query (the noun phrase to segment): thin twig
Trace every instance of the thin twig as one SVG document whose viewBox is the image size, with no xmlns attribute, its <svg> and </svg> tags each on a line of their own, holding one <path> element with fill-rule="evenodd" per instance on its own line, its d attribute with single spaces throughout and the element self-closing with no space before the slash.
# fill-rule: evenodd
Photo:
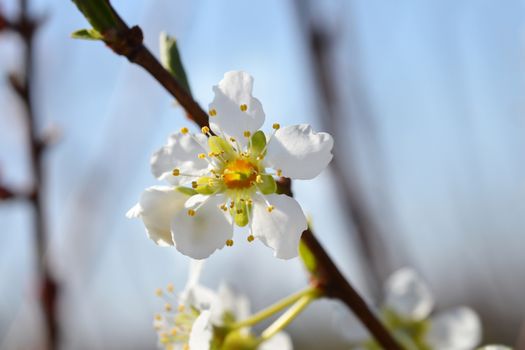
<svg viewBox="0 0 525 350">
<path fill-rule="evenodd" d="M 14 21 L 3 20 L 7 23 L 6 28 L 18 33 L 22 39 L 25 49 L 23 63 L 23 78 L 19 79 L 14 75 L 10 75 L 10 82 L 13 89 L 21 99 L 25 109 L 25 118 L 31 169 L 33 177 L 33 191 L 28 198 L 34 210 L 34 227 L 37 273 L 39 280 L 39 300 L 44 315 L 46 340 L 44 348 L 52 350 L 57 348 L 59 333 L 56 311 L 56 297 L 58 293 L 58 286 L 51 274 L 49 265 L 46 255 L 46 251 L 48 240 L 47 227 L 45 219 L 45 206 L 43 195 L 45 182 L 44 175 L 43 153 L 45 144 L 39 137 L 33 103 L 34 53 L 33 38 L 39 24 L 38 20 L 29 15 L 27 0 L 20 0 L 20 10 L 18 18 Z"/>
<path fill-rule="evenodd" d="M 315 256 L 319 272 L 317 283 L 327 297 L 337 298 L 344 302 L 356 315 L 375 338 L 385 349 L 394 350 L 402 349 L 381 322 L 375 315 L 364 300 L 344 277 L 310 230 L 303 232 L 302 239 Z M 116 11 L 112 8 L 115 17 L 121 22 L 115 33 L 105 39 L 106 44 L 116 53 L 127 57 L 129 61 L 138 64 L 151 74 L 182 106 L 200 127 L 208 125 L 208 115 L 199 105 L 169 73 L 164 69 L 160 63 L 142 43 L 142 32 L 138 26 L 130 28 L 125 24 Z M 292 195 L 290 179 L 280 178 L 280 185 L 286 194 Z"/>
</svg>

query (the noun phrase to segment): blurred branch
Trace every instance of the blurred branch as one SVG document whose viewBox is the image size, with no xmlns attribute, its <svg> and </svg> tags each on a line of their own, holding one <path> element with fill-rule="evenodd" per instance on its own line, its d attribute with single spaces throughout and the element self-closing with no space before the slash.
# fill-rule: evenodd
<svg viewBox="0 0 525 350">
<path fill-rule="evenodd" d="M 337 137 L 340 122 L 342 116 L 338 113 L 337 89 L 332 70 L 333 63 L 329 55 L 333 46 L 334 34 L 330 32 L 320 24 L 313 23 L 312 16 L 311 1 L 296 0 L 295 5 L 302 32 L 307 43 L 310 54 L 313 73 L 314 85 L 318 87 L 318 97 L 320 113 L 323 117 L 321 120 L 327 131 Z M 384 252 L 376 252 L 382 245 L 380 241 L 381 237 L 364 200 L 359 190 L 359 186 L 355 176 L 347 176 L 344 167 L 338 155 L 343 153 L 338 151 L 336 144 L 335 155 L 330 165 L 341 200 L 349 215 L 345 216 L 354 229 L 357 236 L 357 243 L 361 245 L 359 251 L 363 254 L 369 287 L 373 294 L 377 296 L 381 283 L 381 259 L 385 256 Z M 352 157 L 351 150 L 344 153 L 346 158 Z M 345 112 L 350 114 L 350 109 L 346 107 Z M 349 114 L 344 117 L 350 118 Z M 344 130 L 347 135 L 348 130 Z"/>
<path fill-rule="evenodd" d="M 56 297 L 59 291 L 59 287 L 52 275 L 46 255 L 48 236 L 45 218 L 45 205 L 43 197 L 45 183 L 44 178 L 44 171 L 43 152 L 46 144 L 38 135 L 37 123 L 33 105 L 34 51 L 33 39 L 36 31 L 41 23 L 40 19 L 29 16 L 28 0 L 20 0 L 20 11 L 18 17 L 12 21 L 8 21 L 4 16 L 0 14 L 0 27 L 3 23 L 4 29 L 8 29 L 19 34 L 22 39 L 25 51 L 23 58 L 23 77 L 19 77 L 14 74 L 9 74 L 9 81 L 13 90 L 17 93 L 25 108 L 25 118 L 28 144 L 34 185 L 32 193 L 23 197 L 29 199 L 34 211 L 34 228 L 37 269 L 37 275 L 39 279 L 39 298 L 45 321 L 46 342 L 44 348 L 50 349 L 57 349 L 59 333 L 56 310 Z M 22 196 L 22 194 L 14 192 L 4 187 L 3 195 L 13 198 Z"/>
<path fill-rule="evenodd" d="M 143 36 L 142 31 L 138 26 L 128 27 L 107 0 L 72 0 L 98 32 L 102 34 L 104 42 L 116 53 L 127 57 L 130 62 L 138 64 L 151 74 L 161 85 L 165 87 L 190 115 L 194 122 L 201 127 L 208 125 L 208 115 L 183 87 L 160 63 L 143 44 Z M 315 256 L 319 273 L 316 281 L 327 297 L 337 298 L 341 300 L 351 309 L 380 344 L 386 349 L 394 350 L 402 349 L 371 310 L 364 300 L 344 277 L 310 230 L 303 232 L 302 239 Z M 98 26 L 97 22 L 107 19 L 107 13 L 102 13 L 99 19 L 96 11 L 91 11 L 96 4 L 105 11 L 109 10 L 113 19 L 113 25 L 109 26 L 102 25 Z M 292 196 L 290 179 L 280 178 L 281 193 Z"/>
</svg>

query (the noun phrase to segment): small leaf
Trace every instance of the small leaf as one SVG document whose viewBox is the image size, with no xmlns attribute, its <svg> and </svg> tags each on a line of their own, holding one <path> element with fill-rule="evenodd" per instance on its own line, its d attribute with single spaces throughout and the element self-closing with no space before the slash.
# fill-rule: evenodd
<svg viewBox="0 0 525 350">
<path fill-rule="evenodd" d="M 100 33 L 104 33 L 109 30 L 114 29 L 119 29 L 120 24 L 112 10 L 111 6 L 108 0 L 72 0 L 77 6 L 80 11 L 92 26 L 96 30 Z"/>
<path fill-rule="evenodd" d="M 93 40 L 103 40 L 103 36 L 97 31 L 94 29 L 82 29 L 76 31 L 71 34 L 71 37 L 76 39 Z"/>
<path fill-rule="evenodd" d="M 160 53 L 161 61 L 165 69 L 167 69 L 172 75 L 184 88 L 191 96 L 191 91 L 187 77 L 180 55 L 177 45 L 176 39 L 174 37 L 170 37 L 167 33 L 163 32 L 160 35 Z"/>
<path fill-rule="evenodd" d="M 299 246 L 299 255 L 305 267 L 311 274 L 315 275 L 317 271 L 317 262 L 315 257 L 306 244 L 301 239 Z"/>
</svg>

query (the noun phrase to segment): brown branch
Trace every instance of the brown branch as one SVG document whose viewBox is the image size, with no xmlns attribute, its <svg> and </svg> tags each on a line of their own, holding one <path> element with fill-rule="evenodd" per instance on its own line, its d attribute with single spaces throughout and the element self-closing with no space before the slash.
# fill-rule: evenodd
<svg viewBox="0 0 525 350">
<path fill-rule="evenodd" d="M 9 21 L 1 16 L 6 28 L 15 32 L 21 36 L 25 49 L 23 63 L 24 77 L 18 78 L 12 73 L 9 77 L 12 88 L 20 98 L 25 108 L 25 118 L 29 153 L 34 184 L 34 190 L 27 198 L 29 199 L 34 211 L 34 228 L 37 271 L 39 278 L 39 299 L 45 321 L 45 332 L 46 336 L 45 349 L 52 350 L 58 347 L 59 332 L 56 309 L 56 299 L 59 289 L 57 284 L 50 271 L 49 263 L 46 256 L 46 251 L 48 240 L 47 228 L 45 218 L 45 206 L 43 195 L 45 182 L 44 177 L 43 151 L 45 145 L 38 136 L 37 123 L 33 103 L 32 95 L 34 72 L 34 50 L 33 41 L 35 32 L 39 25 L 39 21 L 29 15 L 27 0 L 20 0 L 20 11 L 18 17 L 15 21 Z"/>
<path fill-rule="evenodd" d="M 344 277 L 310 230 L 303 232 L 302 239 L 315 256 L 319 272 L 316 281 L 327 297 L 336 298 L 344 302 L 354 313 L 375 338 L 385 349 L 398 350 L 402 349 L 381 322 L 375 315 L 364 300 Z M 208 115 L 200 106 L 169 73 L 142 43 L 142 32 L 138 26 L 129 28 L 112 8 L 114 15 L 120 22 L 119 29 L 111 33 L 104 33 L 104 39 L 107 45 L 117 54 L 126 56 L 130 62 L 138 64 L 151 74 L 186 110 L 191 117 L 200 127 L 208 125 Z M 292 196 L 290 179 L 281 178 L 279 182 L 282 193 Z"/>
</svg>

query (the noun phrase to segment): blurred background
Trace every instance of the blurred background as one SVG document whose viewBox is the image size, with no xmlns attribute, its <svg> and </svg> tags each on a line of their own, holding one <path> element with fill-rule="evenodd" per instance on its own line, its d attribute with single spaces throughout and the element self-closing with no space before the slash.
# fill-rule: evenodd
<svg viewBox="0 0 525 350">
<path fill-rule="evenodd" d="M 485 342 L 515 344 L 524 320 L 525 306 L 525 102 L 525 1 L 474 0 L 410 1 L 351 0 L 311 1 L 114 0 L 113 4 L 128 23 L 142 26 L 147 44 L 157 54 L 159 31 L 166 30 L 177 38 L 195 98 L 206 107 L 213 97 L 211 88 L 229 70 L 246 70 L 255 77 L 254 95 L 262 101 L 267 117 L 266 125 L 311 123 L 315 129 L 332 132 L 336 143 L 333 165 L 317 179 L 293 184 L 298 199 L 313 221 L 316 235 L 347 276 L 372 303 L 381 303 L 381 281 L 400 266 L 414 266 L 430 284 L 436 298 L 436 310 L 460 304 L 471 306 L 482 316 Z M 154 296 L 155 289 L 173 282 L 179 291 L 184 287 L 189 260 L 174 249 L 158 247 L 146 237 L 141 220 L 127 220 L 124 215 L 145 188 L 158 183 L 149 170 L 149 156 L 164 143 L 170 133 L 191 124 L 169 96 L 148 74 L 112 53 L 100 43 L 69 39 L 71 32 L 89 26 L 71 1 L 31 0 L 30 13 L 46 17 L 35 39 L 34 106 L 39 132 L 60 129 L 60 138 L 44 155 L 46 181 L 43 192 L 50 243 L 47 250 L 52 272 L 60 287 L 58 303 L 63 349 L 155 349 L 156 338 L 151 318 L 164 304 Z M 43 337 L 39 307 L 31 207 L 25 200 L 0 201 L 0 349 L 37 349 Z M 279 261 L 259 242 L 250 245 L 239 238 L 234 247 L 214 253 L 204 269 L 203 284 L 214 288 L 224 279 L 250 298 L 255 311 L 305 286 L 306 277 L 299 260 Z M 31 188 L 32 179 L 23 114 L 25 110 L 4 77 L 0 81 L 0 184 L 18 189 Z M 297 349 L 344 349 L 357 327 L 354 322 L 340 326 L 347 310 L 335 301 L 316 302 L 289 329 Z M 24 52 L 18 35 L 0 31 L 0 76 L 21 71 Z M 0 9 L 9 19 L 18 15 L 18 0 L 0 0 Z"/>
</svg>

